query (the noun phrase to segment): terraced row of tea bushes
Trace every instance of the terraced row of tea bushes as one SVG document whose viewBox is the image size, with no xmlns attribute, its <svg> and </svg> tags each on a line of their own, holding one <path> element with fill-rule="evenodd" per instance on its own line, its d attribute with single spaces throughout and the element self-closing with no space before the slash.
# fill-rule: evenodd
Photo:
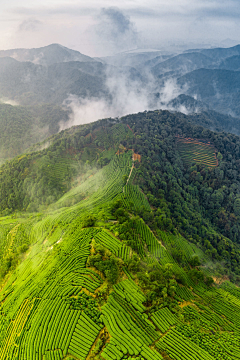
<svg viewBox="0 0 240 360">
<path fill-rule="evenodd" d="M 240 354 L 239 343 L 239 333 L 234 331 L 228 332 L 217 331 L 210 323 L 208 327 L 206 323 L 204 323 L 198 320 L 191 320 L 191 323 L 187 319 L 185 324 L 180 323 L 176 326 L 176 330 L 193 343 L 205 351 L 207 351 L 214 359 L 225 360 L 239 359 Z"/>
<path fill-rule="evenodd" d="M 22 304 L 14 320 L 11 321 L 7 329 L 6 337 L 2 339 L 0 335 L 0 339 L 1 346 L 0 351 L 0 359 L 5 359 L 3 358 L 8 357 L 10 358 L 14 356 L 16 354 L 17 350 L 15 343 L 17 341 L 17 337 L 21 334 L 21 332 L 24 327 L 28 317 L 34 305 L 34 301 L 32 302 L 26 299 Z M 2 334 L 1 329 L 1 325 L 2 321 L 1 320 L 0 327 L 0 334 Z"/>
<path fill-rule="evenodd" d="M 69 353 L 74 356 L 81 359 L 81 360 L 85 360 L 99 333 L 101 329 L 101 327 L 99 326 L 86 315 L 83 312 L 76 324 L 75 329 L 72 335 L 68 350 Z"/>
<path fill-rule="evenodd" d="M 182 287 L 178 285 L 177 284 L 175 293 L 178 300 L 179 299 L 180 301 L 185 300 L 183 301 L 188 301 L 194 298 L 194 296 L 190 290 L 186 287 Z"/>
<path fill-rule="evenodd" d="M 135 283 L 134 281 L 130 280 L 124 280 L 126 281 L 122 281 L 117 284 L 113 286 L 115 292 L 124 299 L 128 302 L 132 304 L 135 308 L 141 312 L 145 311 L 147 309 L 141 304 L 146 301 L 146 297 L 145 296 L 140 289 Z"/>
<path fill-rule="evenodd" d="M 94 235 L 99 231 L 93 228 L 81 230 L 81 224 L 75 226 L 66 233 L 62 242 L 58 244 L 46 253 L 36 254 L 42 264 L 39 272 L 38 263 L 34 251 L 30 253 L 28 258 L 22 264 L 20 271 L 12 277 L 1 298 L 5 299 L 2 311 L 3 315 L 7 309 L 13 309 L 7 313 L 9 318 L 16 318 L 7 326 L 3 324 L 4 328 L 2 333 L 5 343 L 1 343 L 1 360 L 13 353 L 16 359 L 40 359 L 44 354 L 47 358 L 51 356 L 59 356 L 55 349 L 61 349 L 65 357 L 66 356 L 73 332 L 83 310 L 89 315 L 81 315 L 86 316 L 99 327 L 100 321 L 100 314 L 94 301 L 89 295 L 84 296 L 81 290 L 86 289 L 93 294 L 102 283 L 101 277 L 90 269 L 86 269 L 86 262 L 90 252 L 90 244 Z M 15 315 L 16 310 L 21 302 L 20 311 L 26 302 L 26 296 L 34 300 L 21 328 L 16 322 L 20 315 Z M 36 259 L 36 270 L 34 274 L 31 262 Z M 18 346 L 15 345 L 16 335 L 18 340 Z M 73 294 L 76 298 L 70 298 Z"/>
<path fill-rule="evenodd" d="M 230 302 L 238 307 L 240 307 L 240 299 L 234 295 L 228 292 L 221 288 L 217 290 L 218 294 L 220 294 L 226 301 Z"/>
<path fill-rule="evenodd" d="M 208 329 L 213 329 L 218 330 L 220 329 L 230 331 L 228 330 L 233 330 L 234 327 L 225 319 L 213 312 L 208 308 L 203 306 L 202 305 L 197 303 L 199 309 L 198 311 L 196 307 L 190 306 L 185 306 L 184 309 L 183 315 L 186 320 L 191 322 L 196 320 L 201 323 L 201 326 L 203 330 L 205 326 L 207 330 Z"/>
<path fill-rule="evenodd" d="M 187 261 L 191 260 L 193 256 L 198 256 L 201 261 L 206 259 L 206 257 L 202 250 L 198 248 L 197 247 L 196 245 L 189 242 L 180 235 L 174 235 L 170 233 L 164 232 L 166 231 L 157 230 L 158 235 L 159 235 L 162 240 L 163 244 L 170 250 L 171 253 L 171 248 L 177 249 L 175 250 L 177 251 L 181 251 L 183 255 L 186 259 Z"/>
<path fill-rule="evenodd" d="M 76 206 L 76 208 L 84 208 L 84 209 L 94 213 L 95 210 L 98 215 L 99 207 L 105 206 L 103 207 L 106 208 L 106 204 L 111 201 L 118 196 L 121 196 L 124 184 L 123 175 L 129 175 L 131 169 L 132 163 L 132 153 L 133 152 L 129 151 L 119 155 L 115 155 L 108 165 L 104 167 L 95 174 L 82 183 L 82 184 L 71 190 L 57 202 L 54 206 L 54 208 L 58 207 L 69 206 L 68 203 L 80 196 L 81 200 Z"/>
<path fill-rule="evenodd" d="M 114 124 L 114 125 L 110 127 L 108 126 L 101 129 L 97 129 L 96 132 L 93 132 L 94 135 L 96 135 L 96 139 L 93 141 L 97 142 L 97 145 L 101 147 L 108 148 L 111 146 L 115 147 L 115 146 L 120 144 L 121 141 L 132 138 L 134 136 L 131 130 L 125 125 L 121 123 L 119 124 Z"/>
<path fill-rule="evenodd" d="M 104 359 L 121 359 L 128 353 L 132 356 L 142 355 L 145 359 L 162 359 L 161 355 L 147 347 L 154 341 L 157 340 L 158 336 L 154 329 L 154 327 L 150 321 L 138 311 L 135 310 L 131 304 L 125 301 L 122 297 L 113 293 L 109 296 L 107 304 L 103 306 L 102 311 L 103 315 L 102 319 L 111 336 L 111 341 L 104 349 L 101 355 Z"/>
<path fill-rule="evenodd" d="M 136 229 L 137 233 L 139 234 L 141 238 L 147 246 L 149 252 L 156 257 L 159 261 L 161 265 L 164 265 L 168 263 L 174 263 L 174 262 L 171 256 L 162 245 L 158 241 L 152 232 L 142 219 L 141 218 L 138 222 L 137 220 Z"/>
<path fill-rule="evenodd" d="M 44 354 L 42 360 L 62 360 L 63 358 L 63 354 L 61 349 L 58 349 L 53 351 L 51 350 L 47 351 L 45 355 Z"/>
<path fill-rule="evenodd" d="M 132 161 L 132 167 L 128 177 L 126 185 L 133 186 L 133 183 L 135 179 L 137 172 L 137 171 L 136 167 L 134 167 L 134 160 L 132 156 L 133 163 Z M 146 198 L 142 192 L 141 191 L 139 187 L 140 186 L 135 185 L 135 191 L 133 192 L 137 191 L 137 197 L 140 197 L 141 199 L 141 201 L 143 201 L 145 206 L 149 209 L 149 204 Z M 124 192 L 125 192 L 124 188 L 123 191 Z M 142 196 L 143 194 L 144 198 Z M 140 190 L 140 195 L 139 193 Z M 147 202 L 146 204 L 146 200 Z"/>
<path fill-rule="evenodd" d="M 211 322 L 209 323 L 219 325 L 222 330 L 230 331 L 234 330 L 234 325 L 230 323 L 227 319 L 220 316 L 211 310 L 210 308 L 203 305 L 195 301 L 195 305 L 198 307 L 200 315 L 207 320 Z"/>
<path fill-rule="evenodd" d="M 138 212 L 139 211 L 143 209 L 151 212 L 151 208 L 148 202 L 148 201 L 137 185 L 132 185 L 128 183 L 123 189 L 122 201 L 126 208 L 128 208 L 132 211 Z"/>
<path fill-rule="evenodd" d="M 19 264 L 24 254 L 28 249 L 31 243 L 29 236 L 30 229 L 35 220 L 30 221 L 23 223 L 19 222 L 19 219 L 6 217 L 0 219 L 0 281 L 7 275 L 9 271 L 13 271 L 15 267 Z"/>
<path fill-rule="evenodd" d="M 176 324 L 178 320 L 177 320 L 176 316 L 172 314 L 170 310 L 168 308 L 164 308 L 162 309 L 161 309 L 151 315 L 151 319 L 157 327 L 162 333 L 164 333 L 172 326 Z"/>
<path fill-rule="evenodd" d="M 237 298 L 240 299 L 240 289 L 233 284 L 228 281 L 226 281 L 221 284 L 221 288 L 225 290 L 229 293 L 233 295 Z"/>
<path fill-rule="evenodd" d="M 175 330 L 170 330 L 167 334 L 162 337 L 156 344 L 156 346 L 159 350 L 164 351 L 172 358 L 178 360 L 190 360 L 188 359 L 197 360 L 215 360 L 209 353 L 202 349 L 197 345 L 192 342 Z"/>
<path fill-rule="evenodd" d="M 212 292 L 214 291 L 206 293 L 203 297 L 204 301 L 215 313 L 216 313 L 221 316 L 223 316 L 232 323 L 235 324 L 233 325 L 239 329 L 240 329 L 240 310 L 239 299 L 230 294 L 229 293 L 227 297 L 218 291 Z"/>
<path fill-rule="evenodd" d="M 9 232 L 19 223 L 15 220 L 7 217 L 5 218 L 1 218 L 0 227 L 0 256 L 2 256 L 6 248 L 7 250 L 8 248 L 8 240 L 9 240 L 8 236 Z"/>
<path fill-rule="evenodd" d="M 215 154 L 215 150 L 213 146 L 209 145 L 197 140 L 179 139 L 177 143 L 178 150 L 184 161 L 189 164 L 194 163 L 200 163 L 210 167 L 214 167 L 218 165 L 217 159 Z"/>
<path fill-rule="evenodd" d="M 35 359 L 42 356 L 49 350 L 62 349 L 65 356 L 66 355 L 73 331 L 76 324 L 81 313 L 80 311 L 70 310 L 68 305 L 58 297 L 56 300 L 42 300 L 38 307 L 38 308 L 33 317 L 29 331 L 25 333 L 25 338 L 23 335 L 23 340 L 19 349 L 19 359 L 23 358 L 30 359 Z"/>
<path fill-rule="evenodd" d="M 108 249 L 115 255 L 122 258 L 124 261 L 128 259 L 129 258 L 130 248 L 125 245 L 119 240 L 115 237 L 111 235 L 108 231 L 104 230 L 98 232 L 94 238 L 96 242 L 102 245 Z"/>
</svg>

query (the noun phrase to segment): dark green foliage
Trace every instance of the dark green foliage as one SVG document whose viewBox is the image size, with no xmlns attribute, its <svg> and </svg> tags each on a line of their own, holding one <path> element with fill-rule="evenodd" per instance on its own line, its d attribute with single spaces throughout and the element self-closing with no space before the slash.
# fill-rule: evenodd
<svg viewBox="0 0 240 360">
<path fill-rule="evenodd" d="M 70 309 L 73 310 L 80 310 L 84 311 L 86 315 L 90 317 L 97 325 L 101 324 L 101 320 L 99 319 L 101 314 L 99 310 L 98 309 L 97 304 L 95 299 L 88 295 L 83 292 L 80 292 L 77 297 L 66 298 L 68 299 L 64 300 L 70 305 Z"/>
<path fill-rule="evenodd" d="M 83 227 L 90 227 L 94 226 L 94 225 L 96 221 L 96 217 L 94 215 L 88 214 L 90 215 L 87 215 L 82 219 L 83 223 Z"/>
<path fill-rule="evenodd" d="M 180 283 L 177 271 L 173 268 L 172 264 L 167 264 L 164 266 L 158 266 L 156 267 L 152 266 L 148 266 L 141 264 L 139 270 L 140 270 L 137 274 L 138 281 L 141 288 L 144 289 L 148 302 L 148 306 L 151 306 L 152 311 L 156 308 L 161 304 L 169 304 L 169 302 L 174 302 L 173 296 L 175 295 L 177 280 Z M 131 262 L 128 264 L 130 265 L 129 270 L 131 270 Z"/>
<path fill-rule="evenodd" d="M 201 263 L 198 256 L 194 256 L 189 260 L 189 264 L 193 267 L 196 267 L 201 265 Z"/>
<path fill-rule="evenodd" d="M 138 272 L 139 272 L 141 265 L 140 260 L 138 256 L 134 254 L 126 263 L 129 271 L 136 274 Z"/>
<path fill-rule="evenodd" d="M 153 208 L 153 214 L 146 220 L 154 228 L 160 228 L 172 231 L 175 227 L 186 237 L 196 243 L 201 244 L 205 252 L 213 259 L 224 259 L 226 266 L 231 268 L 233 272 L 239 272 L 240 255 L 238 246 L 236 245 L 240 232 L 240 223 L 238 217 L 238 199 L 240 191 L 240 169 L 238 164 L 240 156 L 240 141 L 237 136 L 224 133 L 216 133 L 191 123 L 191 116 L 180 116 L 164 111 L 156 111 L 124 117 L 123 121 L 131 126 L 135 132 L 136 138 L 134 150 L 142 155 L 141 163 L 136 165 L 138 169 L 136 182 L 140 185 L 144 192 L 150 194 L 148 198 Z M 175 138 L 178 134 L 184 137 L 209 141 L 221 155 L 218 168 L 209 169 L 202 165 L 186 166 L 178 152 Z"/>
<path fill-rule="evenodd" d="M 94 255 L 89 256 L 88 261 L 88 265 L 94 267 L 102 273 L 111 284 L 117 283 L 116 282 L 119 276 L 119 262 L 116 257 L 112 255 L 107 253 L 103 247 L 99 245 L 97 245 L 95 249 L 95 251 Z"/>
</svg>

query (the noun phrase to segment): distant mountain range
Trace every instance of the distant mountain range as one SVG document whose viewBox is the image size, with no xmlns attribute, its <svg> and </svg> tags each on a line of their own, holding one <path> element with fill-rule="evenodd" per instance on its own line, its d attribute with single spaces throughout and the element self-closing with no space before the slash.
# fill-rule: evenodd
<svg viewBox="0 0 240 360">
<path fill-rule="evenodd" d="M 229 48 L 201 49 L 193 49 L 177 54 L 173 54 L 152 50 L 136 50 L 101 58 L 93 58 L 57 44 L 34 49 L 16 49 L 0 51 L 0 100 L 14 102 L 23 106 L 39 106 L 49 104 L 56 106 L 68 105 L 68 100 L 70 95 L 78 99 L 85 99 L 104 100 L 106 104 L 112 104 L 113 107 L 120 103 L 120 115 L 125 114 L 124 102 L 128 101 L 133 104 L 133 109 L 128 107 L 128 111 L 137 111 L 136 101 L 143 102 L 147 109 L 167 108 L 172 111 L 179 111 L 189 114 L 213 111 L 230 116 L 232 120 L 227 127 L 228 131 L 235 132 L 237 127 L 233 126 L 234 119 L 240 117 L 240 107 L 239 103 L 240 89 L 240 45 Z M 170 88 L 166 87 L 167 81 L 172 82 Z M 215 123 L 214 128 L 219 128 Z"/>
</svg>

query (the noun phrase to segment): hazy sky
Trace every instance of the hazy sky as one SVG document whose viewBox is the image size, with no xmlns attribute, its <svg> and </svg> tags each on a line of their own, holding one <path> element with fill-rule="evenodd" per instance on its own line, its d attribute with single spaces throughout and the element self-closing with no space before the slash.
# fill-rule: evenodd
<svg viewBox="0 0 240 360">
<path fill-rule="evenodd" d="M 97 0 L 80 1 L 72 0 L 37 0 L 33 1 L 27 0 L 2 0 L 0 6 L 0 49 L 4 49 L 24 47 L 38 47 L 53 43 L 58 43 L 92 56 L 106 55 L 139 47 L 160 48 L 169 42 L 180 42 L 196 44 L 203 43 L 220 44 L 224 40 L 228 38 L 240 43 L 240 11 L 239 0 L 231 0 L 227 1 L 219 0 L 130 0 L 126 1 L 122 0 Z M 221 44 L 230 45 L 234 44 L 229 41 Z"/>
</svg>

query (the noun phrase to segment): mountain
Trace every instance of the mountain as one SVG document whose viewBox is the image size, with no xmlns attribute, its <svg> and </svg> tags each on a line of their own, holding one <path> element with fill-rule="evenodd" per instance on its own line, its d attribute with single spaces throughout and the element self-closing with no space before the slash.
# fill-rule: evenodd
<svg viewBox="0 0 240 360">
<path fill-rule="evenodd" d="M 240 55 L 235 55 L 230 57 L 229 57 L 225 59 L 219 64 L 219 68 L 222 69 L 238 71 L 240 70 Z"/>
<path fill-rule="evenodd" d="M 73 61 L 88 62 L 92 62 L 95 60 L 88 56 L 84 55 L 77 51 L 69 49 L 61 45 L 57 44 L 53 44 L 39 48 L 27 49 L 18 49 L 4 50 L 0 50 L 0 58 L 5 57 L 10 57 L 21 62 L 31 62 L 38 65 L 49 66 L 55 63 Z"/>
<path fill-rule="evenodd" d="M 201 112 L 209 110 L 208 106 L 202 102 L 193 98 L 194 97 L 192 97 L 188 95 L 182 94 L 168 102 L 167 107 L 182 112 L 184 112 L 183 109 L 186 112 L 191 113 L 201 113 Z"/>
<path fill-rule="evenodd" d="M 187 83 L 189 87 L 188 91 L 193 94 L 199 95 L 202 99 L 206 98 L 210 96 L 214 96 L 217 94 L 222 95 L 224 94 L 238 92 L 240 88 L 240 72 L 227 70 L 217 69 L 199 69 L 188 73 L 179 78 L 179 82 L 181 85 Z"/>
<path fill-rule="evenodd" d="M 204 49 L 200 50 L 201 53 L 215 60 L 216 61 L 222 60 L 235 55 L 240 55 L 240 45 L 238 45 L 228 48 L 222 48 Z"/>
<path fill-rule="evenodd" d="M 236 71 L 217 69 L 199 69 L 184 75 L 178 78 L 178 83 L 182 86 L 187 86 L 187 94 L 191 95 L 193 94 L 203 101 L 211 108 L 219 112 L 232 115 L 238 117 L 240 116 L 238 97 L 239 99 L 240 81 L 240 72 Z"/>
<path fill-rule="evenodd" d="M 115 79 L 116 84 L 121 79 L 125 79 L 129 86 L 135 81 L 141 84 L 143 80 L 141 73 L 134 68 L 129 67 L 119 68 L 104 64 L 100 62 L 83 62 L 75 61 L 61 62 L 48 66 L 37 65 L 31 62 L 20 62 L 9 57 L 7 58 L 0 58 L 0 98 L 5 98 L 13 100 L 23 105 L 44 104 L 50 104 L 61 105 L 71 94 L 81 99 L 85 98 L 110 99 L 112 95 L 107 85 L 107 79 Z"/>
<path fill-rule="evenodd" d="M 39 149 L 21 155 L 0 167 L 0 206 L 2 215 L 0 219 L 0 273 L 1 279 L 0 302 L 0 353 L 2 359 L 142 359 L 146 360 L 179 359 L 238 359 L 240 351 L 239 342 L 240 318 L 239 311 L 240 291 L 234 284 L 240 282 L 240 246 L 239 242 L 240 220 L 240 137 L 231 134 L 211 131 L 198 124 L 195 116 L 165 111 L 150 111 L 126 116 L 119 119 L 104 119 L 90 124 L 73 127 L 54 135 L 39 145 Z"/>
<path fill-rule="evenodd" d="M 100 61 L 111 65 L 120 67 L 127 66 L 139 68 L 142 68 L 149 65 L 152 61 L 156 61 L 157 58 L 159 63 L 160 60 L 164 60 L 172 56 L 171 54 L 166 54 L 161 51 L 148 49 L 138 49 L 134 51 L 129 51 L 122 53 L 116 54 L 112 56 L 109 56 L 100 58 L 96 58 L 97 61 Z"/>
<path fill-rule="evenodd" d="M 174 56 L 168 55 L 169 59 L 164 59 L 163 56 L 157 56 L 153 58 L 148 61 L 146 61 L 144 65 L 151 68 L 154 75 L 158 76 L 162 74 L 170 72 L 174 72 L 177 74 L 181 73 L 182 75 L 191 71 L 203 68 L 208 69 L 208 68 L 219 69 L 237 70 L 238 62 L 238 57 L 240 54 L 240 45 L 229 48 L 200 49 L 191 49 L 183 52 Z"/>
<path fill-rule="evenodd" d="M 191 114 L 191 121 L 204 127 L 211 130 L 219 132 L 228 132 L 233 134 L 240 135 L 240 119 L 232 116 L 216 112 L 210 109 L 208 105 L 185 94 L 182 94 L 172 100 L 167 104 L 167 108 L 175 111 Z"/>
<path fill-rule="evenodd" d="M 24 105 L 47 103 L 52 103 L 61 105 L 64 100 L 71 94 L 79 96 L 99 96 L 106 93 L 105 84 L 105 77 L 104 66 L 100 63 L 95 64 L 91 63 L 71 62 L 67 62 L 54 64 L 48 67 L 34 64 L 30 62 L 21 62 L 8 58 L 0 58 L 0 97 L 12 99 Z"/>
<path fill-rule="evenodd" d="M 207 107 L 215 111 L 236 117 L 240 117 L 239 102 L 239 73 L 238 69 L 239 45 L 231 48 L 205 49 L 198 49 L 178 54 L 166 54 L 162 52 L 149 50 L 147 51 L 141 50 L 117 54 L 111 57 L 93 59 L 85 57 L 79 53 L 56 44 L 53 44 L 43 48 L 26 50 L 22 49 L 2 51 L 0 56 L 0 98 L 9 99 L 24 105 L 41 104 L 49 103 L 60 106 L 67 101 L 70 95 L 76 96 L 79 100 L 92 98 L 109 103 L 117 103 L 122 100 L 116 98 L 121 92 L 132 94 L 137 98 L 144 93 L 150 109 L 157 108 L 164 99 L 155 98 L 155 94 L 161 94 L 168 80 L 176 84 L 178 94 L 194 96 Z M 33 60 L 42 53 L 42 62 Z"/>
<path fill-rule="evenodd" d="M 156 76 L 157 76 L 166 72 L 172 71 L 180 73 L 187 73 L 196 69 L 201 68 L 208 68 L 213 62 L 211 58 L 203 54 L 199 53 L 188 53 L 184 54 L 180 54 L 171 58 L 161 62 L 153 66 L 152 71 L 152 73 Z"/>
</svg>

